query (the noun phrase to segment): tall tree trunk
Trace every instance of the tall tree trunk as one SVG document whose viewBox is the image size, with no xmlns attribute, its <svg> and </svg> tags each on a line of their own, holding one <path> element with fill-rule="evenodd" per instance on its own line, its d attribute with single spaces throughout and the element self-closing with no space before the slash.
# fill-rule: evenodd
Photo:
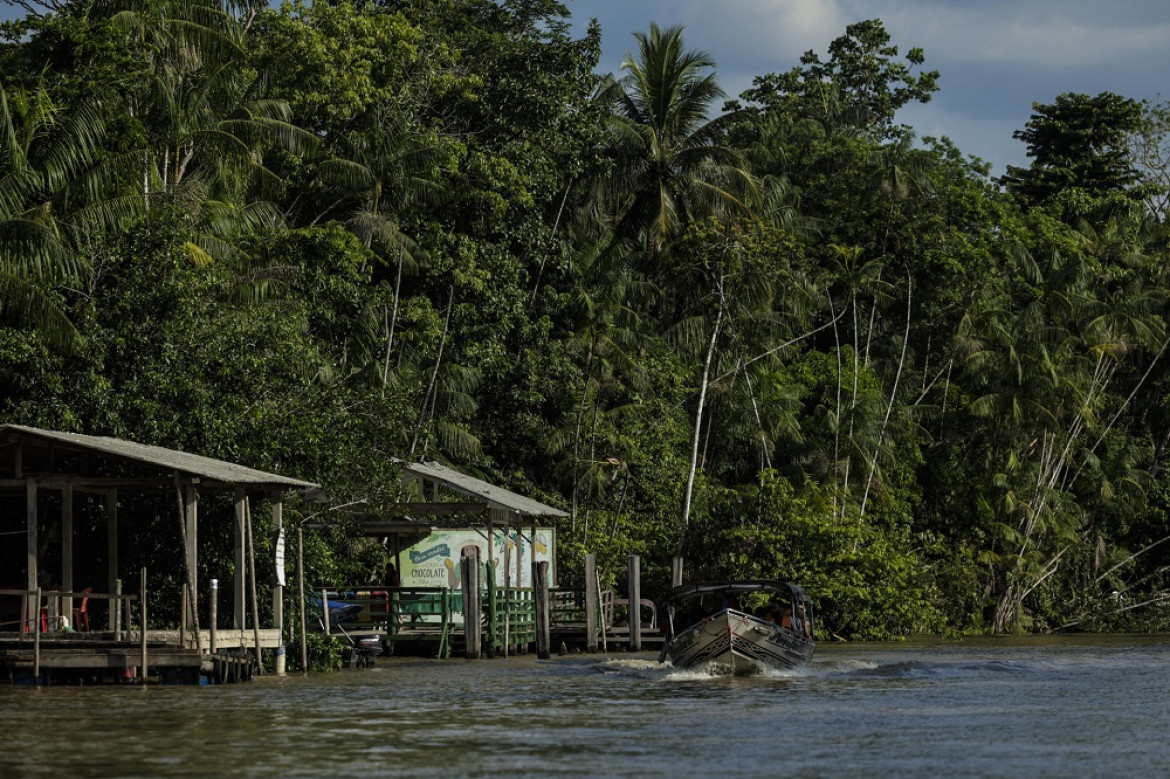
<svg viewBox="0 0 1170 779">
<path fill-rule="evenodd" d="M 881 428 L 880 428 L 865 486 L 859 516 L 859 522 L 864 515 L 867 503 L 868 496 L 876 470 L 877 462 L 884 437 L 896 398 L 897 392 L 904 367 L 911 323 L 912 309 L 912 280 L 908 275 L 906 322 L 903 343 L 894 383 Z"/>
<path fill-rule="evenodd" d="M 717 316 L 708 345 L 701 377 L 700 389 L 696 414 L 688 475 L 685 491 L 678 552 L 681 556 L 685 548 L 695 479 L 698 462 L 701 431 L 710 371 L 723 322 L 726 305 L 724 295 L 724 278 L 720 277 L 718 284 L 719 304 Z"/>
<path fill-rule="evenodd" d="M 403 267 L 403 248 L 399 245 L 397 268 L 392 311 L 387 324 L 387 342 L 383 367 L 381 395 L 384 399 L 388 381 L 389 365 L 393 343 L 400 298 L 400 289 Z"/>
<path fill-rule="evenodd" d="M 435 362 L 423 400 L 410 449 L 410 454 L 415 454 L 422 428 L 427 420 L 427 409 L 432 403 L 432 399 L 436 392 L 437 378 L 441 365 L 446 339 L 448 334 L 453 304 L 454 284 L 449 287 L 449 295 L 443 329 Z"/>
</svg>

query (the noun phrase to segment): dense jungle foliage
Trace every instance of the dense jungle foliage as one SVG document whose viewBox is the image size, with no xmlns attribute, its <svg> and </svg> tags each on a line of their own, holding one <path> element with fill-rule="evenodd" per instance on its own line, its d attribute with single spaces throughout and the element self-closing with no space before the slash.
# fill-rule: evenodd
<svg viewBox="0 0 1170 779">
<path fill-rule="evenodd" d="M 558 526 L 562 584 L 580 581 L 584 553 L 595 552 L 607 583 L 621 585 L 628 554 L 643 556 L 643 592 L 662 594 L 674 554 L 687 558 L 687 578 L 760 577 L 797 580 L 815 594 L 826 626 L 841 637 L 884 638 L 919 633 L 1166 629 L 1170 478 L 1160 467 L 1170 440 L 1167 215 L 1170 109 L 1112 94 L 1042 96 L 1017 136 L 1032 162 L 999 178 L 944 138 L 919 138 L 897 116 L 946 85 L 917 47 L 901 52 L 878 19 L 860 21 L 735 97 L 722 93 L 713 56 L 687 47 L 683 30 L 648 25 L 616 75 L 597 76 L 600 29 L 575 39 L 566 6 L 552 0 L 376 0 L 286 4 L 277 10 L 255 0 L 7 0 L 29 13 L 0 27 L 0 420 L 178 448 L 316 482 L 332 495 L 366 497 L 372 510 L 395 497 L 394 458 L 439 460 L 570 512 Z M 385 563 L 383 548 L 349 537 L 342 521 L 307 549 L 313 579 L 370 577 Z M 284 516 L 293 525 L 323 508 L 291 504 Z"/>
</svg>

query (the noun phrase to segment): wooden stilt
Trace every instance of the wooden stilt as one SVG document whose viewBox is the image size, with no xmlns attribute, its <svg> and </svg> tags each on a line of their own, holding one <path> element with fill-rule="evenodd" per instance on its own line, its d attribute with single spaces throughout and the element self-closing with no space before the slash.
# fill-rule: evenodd
<svg viewBox="0 0 1170 779">
<path fill-rule="evenodd" d="M 140 683 L 145 686 L 147 677 L 148 663 L 147 632 L 147 570 L 144 566 L 140 571 L 140 589 L 139 593 L 140 599 L 140 652 L 141 656 L 140 669 Z"/>
<path fill-rule="evenodd" d="M 298 594 L 300 629 L 301 665 L 302 673 L 307 673 L 308 669 L 306 612 L 305 605 L 304 576 L 303 533 L 303 529 L 298 527 L 297 531 L 298 543 Z"/>
<path fill-rule="evenodd" d="M 636 555 L 630 555 L 628 561 L 628 597 L 629 603 L 628 612 L 630 651 L 641 651 L 640 583 L 640 557 Z"/>
<path fill-rule="evenodd" d="M 249 562 L 249 573 L 252 609 L 254 646 L 256 663 L 256 675 L 262 675 L 262 657 L 261 653 L 258 602 L 256 578 L 256 559 L 249 499 L 245 496 L 245 520 Z"/>
<path fill-rule="evenodd" d="M 39 617 L 39 604 L 41 600 L 41 590 L 38 586 L 35 590 L 35 601 L 38 605 L 38 609 L 33 615 L 32 619 L 34 635 L 33 672 L 33 685 L 39 685 L 41 654 L 41 632 Z"/>
<path fill-rule="evenodd" d="M 479 659 L 481 655 L 481 636 L 480 567 L 479 551 L 476 546 L 464 550 L 464 555 L 461 561 L 461 580 L 463 592 L 465 647 L 465 654 L 468 659 Z"/>
<path fill-rule="evenodd" d="M 598 648 L 599 588 L 596 569 L 596 559 L 594 553 L 586 554 L 584 575 L 586 650 L 591 653 L 596 653 Z"/>
<path fill-rule="evenodd" d="M 551 633 L 548 576 L 549 565 L 548 561 L 537 561 L 532 564 L 532 574 L 535 599 L 536 633 L 536 648 L 538 659 L 549 659 L 551 655 Z"/>
<path fill-rule="evenodd" d="M 210 581 L 209 604 L 209 651 L 214 655 L 217 651 L 217 634 L 218 612 L 218 579 L 212 578 Z"/>
</svg>

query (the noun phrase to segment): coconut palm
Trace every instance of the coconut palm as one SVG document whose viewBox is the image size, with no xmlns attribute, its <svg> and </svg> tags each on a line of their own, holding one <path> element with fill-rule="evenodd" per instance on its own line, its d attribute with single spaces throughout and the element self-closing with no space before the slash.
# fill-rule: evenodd
<svg viewBox="0 0 1170 779">
<path fill-rule="evenodd" d="M 684 49 L 681 26 L 661 29 L 652 23 L 648 34 L 635 34 L 640 46 L 638 58 L 628 55 L 622 62 L 623 77 L 604 86 L 602 95 L 613 104 L 612 135 L 614 167 L 603 186 L 606 209 L 619 239 L 636 241 L 653 259 L 692 221 L 714 215 L 748 215 L 759 199 L 760 187 L 740 153 L 724 143 L 724 136 L 731 123 L 740 117 L 735 112 L 708 119 L 717 102 L 726 97 L 711 71 L 715 63 L 706 52 Z"/>
<path fill-rule="evenodd" d="M 100 203 L 100 177 L 92 176 L 89 187 L 77 185 L 91 169 L 104 127 L 100 113 L 92 103 L 82 103 L 67 113 L 57 106 L 44 88 L 7 90 L 0 84 L 0 311 L 16 320 L 30 323 L 59 348 L 75 348 L 80 338 L 61 305 L 42 285 L 59 283 L 80 275 L 83 264 L 76 240 L 84 225 L 99 225 L 107 216 Z M 69 201 L 70 185 L 77 187 Z"/>
</svg>

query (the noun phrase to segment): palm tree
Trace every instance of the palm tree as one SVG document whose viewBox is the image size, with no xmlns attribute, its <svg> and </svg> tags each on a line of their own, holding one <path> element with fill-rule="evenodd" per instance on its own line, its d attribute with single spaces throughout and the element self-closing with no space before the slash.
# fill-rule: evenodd
<svg viewBox="0 0 1170 779">
<path fill-rule="evenodd" d="M 17 320 L 30 323 L 59 348 L 73 349 L 79 345 L 79 335 L 58 301 L 40 284 L 57 283 L 79 276 L 83 265 L 76 241 L 82 224 L 99 225 L 110 215 L 101 207 L 100 177 L 93 177 L 88 200 L 82 193 L 87 187 L 79 187 L 69 201 L 70 185 L 76 185 L 90 170 L 104 130 L 102 116 L 92 103 L 83 103 L 64 113 L 44 88 L 7 90 L 0 84 L 0 311 Z"/>
<path fill-rule="evenodd" d="M 715 63 L 706 52 L 684 50 L 681 26 L 662 30 L 652 23 L 648 34 L 635 34 L 639 44 L 639 58 L 629 55 L 622 61 L 623 78 L 603 86 L 603 96 L 613 104 L 612 138 L 615 167 L 603 185 L 607 216 L 615 222 L 615 233 L 618 239 L 635 241 L 653 259 L 691 222 L 712 215 L 740 216 L 749 214 L 759 199 L 760 187 L 740 153 L 724 143 L 724 134 L 732 122 L 740 118 L 736 112 L 708 119 L 717 101 L 726 97 L 711 71 Z"/>
</svg>

